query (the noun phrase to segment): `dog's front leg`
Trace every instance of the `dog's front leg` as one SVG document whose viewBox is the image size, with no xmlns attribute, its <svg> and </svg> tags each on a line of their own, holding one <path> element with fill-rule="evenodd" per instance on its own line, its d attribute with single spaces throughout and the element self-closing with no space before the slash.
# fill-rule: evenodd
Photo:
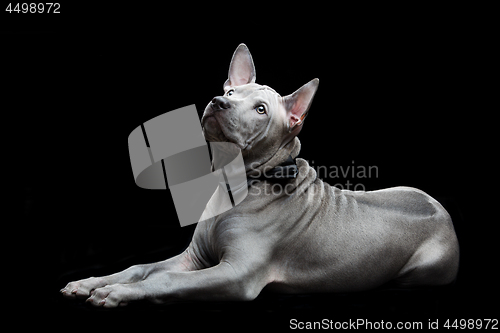
<svg viewBox="0 0 500 333">
<path fill-rule="evenodd" d="M 216 266 L 196 271 L 188 271 L 182 272 L 166 271 L 160 274 L 155 274 L 144 280 L 136 283 L 124 285 L 118 284 L 96 289 L 87 301 L 96 306 L 113 307 L 136 300 L 146 299 L 158 303 L 163 303 L 176 300 L 208 300 L 212 301 L 229 300 L 252 300 L 258 295 L 267 282 L 258 273 L 240 272 L 228 262 L 222 261 Z"/>
<path fill-rule="evenodd" d="M 144 279 L 151 274 L 168 270 L 176 271 L 191 270 L 196 269 L 192 261 L 188 249 L 182 253 L 176 256 L 160 262 L 149 264 L 134 265 L 120 272 L 111 275 L 99 277 L 93 277 L 68 283 L 65 287 L 60 290 L 63 296 L 70 298 L 87 298 L 93 290 L 110 285 L 135 283 Z"/>
</svg>

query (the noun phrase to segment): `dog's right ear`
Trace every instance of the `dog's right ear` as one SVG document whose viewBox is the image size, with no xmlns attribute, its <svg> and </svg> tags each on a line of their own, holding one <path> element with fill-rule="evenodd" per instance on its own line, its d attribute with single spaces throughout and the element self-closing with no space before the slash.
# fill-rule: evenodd
<svg viewBox="0 0 500 333">
<path fill-rule="evenodd" d="M 256 73 L 252 57 L 247 46 L 243 43 L 239 45 L 234 53 L 230 64 L 228 78 L 224 84 L 224 88 L 231 86 L 238 86 L 250 83 L 255 83 L 256 77 Z"/>
</svg>

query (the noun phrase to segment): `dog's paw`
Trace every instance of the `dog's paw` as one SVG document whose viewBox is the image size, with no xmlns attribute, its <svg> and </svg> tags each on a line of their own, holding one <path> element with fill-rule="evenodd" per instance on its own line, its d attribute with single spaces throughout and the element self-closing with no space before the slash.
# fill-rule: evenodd
<svg viewBox="0 0 500 333">
<path fill-rule="evenodd" d="M 68 283 L 65 287 L 60 290 L 63 296 L 70 298 L 85 298 L 89 297 L 92 291 L 99 288 L 106 286 L 106 282 L 101 278 L 92 277 L 85 279 Z"/>
<path fill-rule="evenodd" d="M 108 308 L 112 308 L 120 306 L 124 306 L 128 304 L 128 301 L 133 300 L 139 299 L 140 295 L 135 290 L 134 292 L 130 286 L 131 285 L 115 284 L 93 290 L 90 297 L 86 301 L 94 306 Z"/>
</svg>

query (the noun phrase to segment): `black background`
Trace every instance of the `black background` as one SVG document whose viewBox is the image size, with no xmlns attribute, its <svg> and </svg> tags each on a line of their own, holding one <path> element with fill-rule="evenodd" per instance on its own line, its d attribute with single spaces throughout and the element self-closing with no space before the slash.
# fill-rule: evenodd
<svg viewBox="0 0 500 333">
<path fill-rule="evenodd" d="M 483 109 L 477 93 L 485 45 L 480 42 L 477 26 L 471 23 L 475 14 L 462 11 L 408 8 L 312 8 L 290 6 L 286 12 L 257 4 L 239 9 L 220 3 L 195 10 L 136 6 L 98 7 L 63 4 L 59 15 L 2 14 L 2 109 L 7 118 L 4 127 L 8 157 L 3 164 L 14 169 L 7 178 L 15 182 L 15 251 L 10 249 L 7 261 L 18 312 L 44 314 L 41 323 L 70 330 L 100 321 L 116 325 L 120 323 L 162 323 L 165 330 L 178 325 L 203 327 L 273 327 L 286 330 L 290 319 L 306 320 L 371 318 L 375 320 L 422 320 L 425 328 L 429 320 L 491 318 L 499 313 L 489 302 L 496 297 L 494 219 L 479 217 L 484 208 L 482 185 L 493 187 L 492 156 L 483 154 L 485 126 L 477 123 Z M 158 115 L 194 103 L 201 114 L 212 97 L 221 95 L 232 53 L 241 41 L 248 45 L 256 65 L 257 83 L 269 85 L 285 96 L 317 76 L 321 83 L 301 134 L 301 157 L 323 166 L 378 166 L 378 176 L 367 179 L 324 179 L 331 184 L 362 183 L 368 191 L 399 185 L 418 187 L 442 202 L 452 216 L 461 247 L 460 271 L 455 285 L 445 288 L 417 290 L 383 290 L 354 294 L 330 294 L 293 296 L 264 294 L 252 303 L 191 303 L 163 306 L 140 304 L 108 311 L 61 299 L 58 290 L 71 280 L 117 272 L 134 264 L 157 261 L 179 253 L 187 245 L 195 226 L 180 228 L 169 191 L 146 191 L 135 186 L 130 166 L 126 137 L 140 124 Z"/>
</svg>

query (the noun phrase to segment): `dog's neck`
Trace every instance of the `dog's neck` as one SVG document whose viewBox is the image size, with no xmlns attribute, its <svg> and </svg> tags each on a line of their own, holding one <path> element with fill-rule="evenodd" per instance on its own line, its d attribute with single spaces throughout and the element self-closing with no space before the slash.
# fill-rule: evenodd
<svg viewBox="0 0 500 333">
<path fill-rule="evenodd" d="M 251 159 L 252 154 L 243 154 L 243 158 L 247 179 L 256 179 L 268 174 L 272 173 L 273 169 L 282 164 L 287 162 L 291 158 L 293 159 L 298 156 L 301 146 L 299 139 L 296 137 L 284 146 L 277 149 L 275 153 L 266 158 L 255 159 Z M 238 178 L 239 171 L 232 166 L 227 165 L 236 157 L 238 151 L 233 148 L 237 146 L 223 146 L 211 145 L 212 149 L 212 171 L 225 166 L 226 177 L 234 177 Z M 232 149 L 220 149 L 219 147 L 228 148 Z"/>
<path fill-rule="evenodd" d="M 300 140 L 296 137 L 283 147 L 278 149 L 275 154 L 269 157 L 268 159 L 259 161 L 251 160 L 248 156 L 244 158 L 245 166 L 247 177 L 260 177 L 263 173 L 267 173 L 268 171 L 285 162 L 290 156 L 293 158 L 297 157 L 299 155 L 301 147 Z"/>
</svg>

